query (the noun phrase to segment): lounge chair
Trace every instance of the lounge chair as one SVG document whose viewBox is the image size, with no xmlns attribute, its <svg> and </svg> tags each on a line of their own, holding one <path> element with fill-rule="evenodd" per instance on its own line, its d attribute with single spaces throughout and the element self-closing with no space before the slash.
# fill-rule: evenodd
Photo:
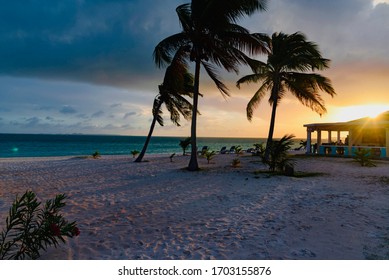
<svg viewBox="0 0 389 280">
<path fill-rule="evenodd" d="M 229 151 L 229 153 L 235 153 L 235 151 L 236 147 L 234 146 L 232 146 Z"/>
<path fill-rule="evenodd" d="M 224 147 L 221 148 L 220 153 L 221 154 L 226 154 L 227 153 L 227 149 L 225 145 Z"/>
</svg>

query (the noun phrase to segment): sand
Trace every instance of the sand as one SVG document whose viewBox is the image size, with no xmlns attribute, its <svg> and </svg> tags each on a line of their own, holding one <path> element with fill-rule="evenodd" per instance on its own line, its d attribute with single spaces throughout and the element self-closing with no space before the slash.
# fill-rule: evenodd
<svg viewBox="0 0 389 280">
<path fill-rule="evenodd" d="M 175 156 L 172 163 L 168 156 L 147 157 L 148 162 L 134 163 L 131 156 L 104 156 L 98 159 L 62 157 L 56 158 L 0 159 L 0 227 L 3 228 L 8 210 L 16 195 L 32 189 L 42 201 L 61 193 L 68 195 L 64 212 L 67 220 L 76 220 L 82 234 L 56 249 L 50 249 L 42 255 L 42 259 L 112 259 L 206 259 L 277 259 L 332 260 L 389 259 L 389 161 L 376 161 L 377 167 L 362 167 L 351 159 L 343 158 L 308 157 L 296 156 L 295 170 L 312 176 L 295 177 L 273 176 L 256 170 L 267 170 L 254 156 L 241 156 L 241 167 L 235 168 L 230 164 L 235 155 L 218 155 L 208 164 L 204 158 L 198 158 L 202 171 L 189 173 L 185 168 L 189 160 L 188 156 Z"/>
</svg>

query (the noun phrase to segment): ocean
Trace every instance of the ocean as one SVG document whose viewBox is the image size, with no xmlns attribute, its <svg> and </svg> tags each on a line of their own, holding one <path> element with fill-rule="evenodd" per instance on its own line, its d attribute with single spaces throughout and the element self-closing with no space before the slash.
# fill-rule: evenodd
<svg viewBox="0 0 389 280">
<path fill-rule="evenodd" d="M 146 138 L 145 136 L 126 136 L 104 135 L 68 135 L 34 134 L 0 134 L 0 158 L 21 157 L 39 157 L 62 156 L 84 156 L 91 155 L 97 151 L 102 155 L 131 155 L 132 150 L 141 150 Z M 199 149 L 207 145 L 210 150 L 219 151 L 224 145 L 229 150 L 231 146 L 241 145 L 243 149 L 253 148 L 253 144 L 267 141 L 263 138 L 259 139 L 253 138 L 205 138 L 201 137 L 197 140 Z M 163 137 L 153 136 L 148 147 L 147 154 L 163 154 L 182 153 L 182 149 L 179 145 L 180 140 L 186 139 L 183 137 Z M 296 140 L 296 145 L 300 142 Z"/>
</svg>

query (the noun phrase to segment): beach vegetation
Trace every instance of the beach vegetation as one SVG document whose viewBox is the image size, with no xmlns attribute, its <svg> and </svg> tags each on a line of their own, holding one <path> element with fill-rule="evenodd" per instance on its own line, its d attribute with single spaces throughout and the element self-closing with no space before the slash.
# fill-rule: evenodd
<svg viewBox="0 0 389 280">
<path fill-rule="evenodd" d="M 27 191 L 21 196 L 16 198 L 10 208 L 8 217 L 6 219 L 6 227 L 2 230 L 0 238 L 0 259 L 39 259 L 42 250 L 46 251 L 48 247 L 52 246 L 57 247 L 61 242 L 66 244 L 66 238 L 71 238 L 79 235 L 80 232 L 75 222 L 68 222 L 60 212 L 65 205 L 66 196 L 62 194 L 57 195 L 54 199 L 47 200 L 44 205 L 38 201 L 35 193 L 31 191 Z"/>
<path fill-rule="evenodd" d="M 204 150 L 203 156 L 207 159 L 208 165 L 212 159 L 213 159 L 216 154 L 216 152 L 211 150 L 207 150 L 205 152 Z"/>
<path fill-rule="evenodd" d="M 137 150 L 131 150 L 131 153 L 134 159 L 140 152 Z"/>
<path fill-rule="evenodd" d="M 354 152 L 354 154 L 353 159 L 361 165 L 361 166 L 366 167 L 374 167 L 376 166 L 372 160 L 372 150 L 367 148 L 361 148 Z"/>
<path fill-rule="evenodd" d="M 235 168 L 240 166 L 241 165 L 241 161 L 239 157 L 235 157 L 232 161 L 232 167 L 233 167 Z"/>
<path fill-rule="evenodd" d="M 265 151 L 265 143 L 261 142 L 262 143 L 257 143 L 253 144 L 254 148 L 254 153 L 253 151 L 252 155 L 257 156 L 258 156 L 262 159 L 264 157 Z"/>
<path fill-rule="evenodd" d="M 170 115 L 170 119 L 176 126 L 180 126 L 180 116 L 183 116 L 185 120 L 191 120 L 192 104 L 185 97 L 193 97 L 193 75 L 189 73 L 188 66 L 186 59 L 186 51 L 184 47 L 179 47 L 165 72 L 163 83 L 159 87 L 159 94 L 155 97 L 152 109 L 153 118 L 146 140 L 142 149 L 135 161 L 136 162 L 141 162 L 145 154 L 153 133 L 157 121 L 160 126 L 164 126 L 162 107 L 164 104 Z"/>
<path fill-rule="evenodd" d="M 96 150 L 92 155 L 93 158 L 96 159 L 101 157 L 100 153 L 98 153 L 100 152 Z"/>
<path fill-rule="evenodd" d="M 267 165 L 272 173 L 276 171 L 285 172 L 289 168 L 293 167 L 293 162 L 292 158 L 287 154 L 293 144 L 294 135 L 285 135 L 279 140 L 273 140 L 268 144 L 269 156 L 263 158 L 263 163 Z"/>
<path fill-rule="evenodd" d="M 238 156 L 243 154 L 243 150 L 242 146 L 239 145 L 235 147 L 235 154 Z"/>
<path fill-rule="evenodd" d="M 191 143 L 191 139 L 192 138 L 188 137 L 182 140 L 180 140 L 179 144 L 183 151 L 183 155 L 185 156 L 186 155 L 186 151 L 189 146 Z"/>
<path fill-rule="evenodd" d="M 287 92 L 291 93 L 304 105 L 321 115 L 325 113 L 326 109 L 323 100 L 318 92 L 323 91 L 327 93 L 332 97 L 336 94 L 329 79 L 319 74 L 315 73 L 316 70 L 323 70 L 329 67 L 330 60 L 323 58 L 317 45 L 313 42 L 307 41 L 306 36 L 299 32 L 288 35 L 281 32 L 273 34 L 267 38 L 269 53 L 267 58 L 267 62 L 257 61 L 253 73 L 243 77 L 237 81 L 238 88 L 245 83 L 259 83 L 259 88 L 249 102 L 246 109 L 247 117 L 251 122 L 255 110 L 268 92 L 270 95 L 268 101 L 272 108 L 271 117 L 265 153 L 264 157 L 268 159 L 271 148 L 275 123 L 277 107 Z"/>
<path fill-rule="evenodd" d="M 194 63 L 194 87 L 192 107 L 191 134 L 191 155 L 187 170 L 194 171 L 199 169 L 197 158 L 197 120 L 198 102 L 200 94 L 200 75 L 201 67 L 203 67 L 208 75 L 224 97 L 229 96 L 229 89 L 222 81 L 217 71 L 217 67 L 223 68 L 229 72 L 233 72 L 238 73 L 239 66 L 242 64 L 250 65 L 253 60 L 244 53 L 247 52 L 253 55 L 267 53 L 266 45 L 263 40 L 264 35 L 259 33 L 253 34 L 243 27 L 237 24 L 237 21 L 243 17 L 251 15 L 257 11 L 264 10 L 268 0 L 243 0 L 239 1 L 227 0 L 192 0 L 191 3 L 183 4 L 175 8 L 183 31 L 165 38 L 156 45 L 154 52 L 154 61 L 159 68 L 171 62 L 171 55 L 178 49 L 182 47 L 186 49 L 188 58 Z"/>
</svg>

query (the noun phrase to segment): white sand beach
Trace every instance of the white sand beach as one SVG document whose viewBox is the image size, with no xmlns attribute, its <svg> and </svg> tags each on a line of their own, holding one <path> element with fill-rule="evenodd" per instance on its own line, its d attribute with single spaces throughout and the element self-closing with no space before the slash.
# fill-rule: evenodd
<svg viewBox="0 0 389 280">
<path fill-rule="evenodd" d="M 4 227 L 9 208 L 16 195 L 20 195 L 28 189 L 34 191 L 42 201 L 61 193 L 68 195 L 64 212 L 67 219 L 77 221 L 81 234 L 56 249 L 50 249 L 42 255 L 43 259 L 217 259 L 303 259 L 308 260 L 339 259 L 389 259 L 389 161 L 376 161 L 377 167 L 361 167 L 350 158 L 296 157 L 295 171 L 323 173 L 316 176 L 296 177 L 272 176 L 254 171 L 267 169 L 254 156 L 241 156 L 241 167 L 235 169 L 230 165 L 234 155 L 217 155 L 209 165 L 204 158 L 198 158 L 202 169 L 198 172 L 185 171 L 189 157 L 176 156 L 171 163 L 168 156 L 148 157 L 149 162 L 135 163 L 130 156 L 104 156 L 99 159 L 64 158 L 0 159 L 0 228 Z"/>
</svg>

